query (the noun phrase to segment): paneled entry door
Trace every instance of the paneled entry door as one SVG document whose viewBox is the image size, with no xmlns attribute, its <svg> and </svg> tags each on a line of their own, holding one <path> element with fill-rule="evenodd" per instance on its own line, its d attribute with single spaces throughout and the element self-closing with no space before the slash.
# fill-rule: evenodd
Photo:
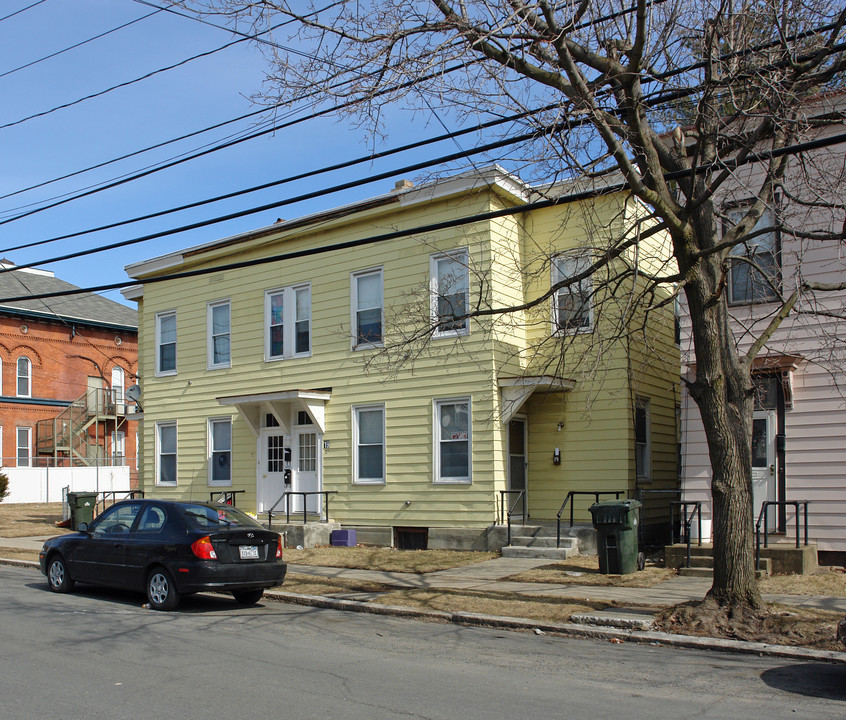
<svg viewBox="0 0 846 720">
<path fill-rule="evenodd" d="M 512 508 L 512 518 L 522 517 L 524 506 L 527 508 L 527 452 L 527 423 L 525 419 L 517 417 L 511 420 L 508 427 L 508 491 L 525 491 L 518 503 L 518 496 L 516 492 L 509 494 L 506 503 L 506 513 Z M 503 522 L 507 519 L 503 518 Z"/>
<path fill-rule="evenodd" d="M 317 492 L 322 489 L 320 479 L 320 461 L 318 444 L 320 437 L 314 430 L 296 430 L 294 434 L 294 448 L 296 455 L 294 490 L 301 492 Z M 317 495 L 306 496 L 306 508 L 309 513 L 320 513 L 322 505 L 321 497 Z M 295 496 L 293 507 L 302 512 L 302 496 Z"/>
<path fill-rule="evenodd" d="M 286 465 L 284 450 L 286 446 L 285 437 L 281 430 L 274 428 L 266 428 L 261 431 L 261 457 L 259 471 L 259 481 L 257 491 L 257 503 L 259 512 L 266 512 L 276 503 L 285 491 L 292 489 L 290 485 L 286 485 L 284 481 Z M 276 512 L 285 512 L 285 503 L 283 502 L 277 506 Z"/>
<path fill-rule="evenodd" d="M 757 522 L 763 501 L 776 501 L 776 480 L 777 476 L 776 461 L 776 413 L 773 409 L 753 412 L 752 447 L 753 520 Z M 776 529 L 778 514 L 778 508 L 770 507 L 768 511 L 768 530 L 772 531 Z"/>
</svg>

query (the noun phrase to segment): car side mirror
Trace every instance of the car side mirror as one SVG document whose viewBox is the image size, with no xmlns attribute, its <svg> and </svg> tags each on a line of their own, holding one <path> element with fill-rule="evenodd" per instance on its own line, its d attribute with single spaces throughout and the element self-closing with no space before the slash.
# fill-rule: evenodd
<svg viewBox="0 0 846 720">
<path fill-rule="evenodd" d="M 85 532 L 85 533 L 89 532 L 89 527 L 87 522 L 81 522 L 77 527 L 77 531 L 80 532 Z"/>
</svg>

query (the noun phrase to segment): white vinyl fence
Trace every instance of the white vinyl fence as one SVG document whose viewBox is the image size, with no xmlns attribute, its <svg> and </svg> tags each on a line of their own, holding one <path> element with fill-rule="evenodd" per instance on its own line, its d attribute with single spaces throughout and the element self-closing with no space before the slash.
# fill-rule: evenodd
<svg viewBox="0 0 846 720">
<path fill-rule="evenodd" d="M 63 488 L 68 488 L 70 492 L 81 492 L 128 491 L 130 487 L 130 465 L 105 465 L 100 467 L 2 467 L 0 470 L 8 476 L 10 493 L 3 502 L 8 503 L 32 503 L 63 502 Z"/>
</svg>

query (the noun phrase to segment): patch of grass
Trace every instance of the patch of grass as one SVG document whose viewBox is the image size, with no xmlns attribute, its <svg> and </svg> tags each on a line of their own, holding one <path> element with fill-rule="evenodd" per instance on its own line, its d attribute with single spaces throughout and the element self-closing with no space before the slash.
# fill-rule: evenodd
<svg viewBox="0 0 846 720">
<path fill-rule="evenodd" d="M 0 537 L 54 536 L 70 532 L 70 530 L 56 527 L 55 523 L 62 520 L 62 503 L 14 504 L 0 503 Z"/>
<path fill-rule="evenodd" d="M 297 594 L 327 596 L 325 595 L 343 594 L 357 592 L 387 592 L 393 589 L 391 586 L 373 582 L 339 578 L 326 578 L 294 573 L 290 573 L 286 576 L 284 584 L 273 589 Z"/>
<path fill-rule="evenodd" d="M 416 550 L 402 551 L 390 548 L 376 547 L 319 547 L 300 550 L 288 549 L 284 551 L 285 560 L 289 563 L 332 567 L 414 573 L 423 574 L 468 565 L 498 557 L 498 553 L 444 550 Z"/>
<path fill-rule="evenodd" d="M 38 562 L 38 551 L 29 550 L 25 550 L 17 548 L 12 548 L 0 547 L 0 558 L 16 560 L 26 560 L 36 562 Z"/>
<path fill-rule="evenodd" d="M 562 623 L 568 622 L 571 615 L 589 612 L 608 607 L 609 603 L 587 604 L 550 598 L 528 598 L 512 593 L 495 593 L 478 591 L 439 589 L 404 589 L 384 594 L 370 602 L 379 604 L 394 605 L 449 612 L 468 612 Z"/>
<path fill-rule="evenodd" d="M 551 583 L 642 588 L 652 587 L 676 575 L 676 570 L 648 565 L 643 571 L 622 575 L 604 575 L 599 572 L 599 562 L 597 556 L 575 556 L 563 562 L 541 566 L 509 577 L 504 579 L 518 582 Z"/>
<path fill-rule="evenodd" d="M 815 573 L 806 575 L 789 574 L 785 575 L 774 575 L 760 579 L 759 584 L 760 592 L 802 595 L 818 595 L 846 597 L 846 572 L 838 568 L 819 568 Z"/>
</svg>

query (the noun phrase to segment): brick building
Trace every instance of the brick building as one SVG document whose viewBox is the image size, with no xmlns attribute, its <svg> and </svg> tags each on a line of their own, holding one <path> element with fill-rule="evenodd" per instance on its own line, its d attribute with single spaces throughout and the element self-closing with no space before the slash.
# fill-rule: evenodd
<svg viewBox="0 0 846 720">
<path fill-rule="evenodd" d="M 9 501 L 22 501 L 22 485 L 36 482 L 36 474 L 15 473 L 12 468 L 98 468 L 128 465 L 130 487 L 137 487 L 136 454 L 136 422 L 131 419 L 136 407 L 125 399 L 125 389 L 136 383 L 138 365 L 136 311 L 121 304 L 91 293 L 39 299 L 20 299 L 26 296 L 72 290 L 76 287 L 55 277 L 52 272 L 17 267 L 5 260 L 0 261 L 0 457 L 5 470 L 12 480 L 13 497 Z"/>
</svg>

